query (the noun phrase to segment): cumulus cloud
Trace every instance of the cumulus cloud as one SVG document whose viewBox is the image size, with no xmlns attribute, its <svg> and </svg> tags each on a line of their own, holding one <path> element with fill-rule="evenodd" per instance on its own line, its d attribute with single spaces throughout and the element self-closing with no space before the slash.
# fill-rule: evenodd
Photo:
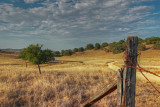
<svg viewBox="0 0 160 107">
<path fill-rule="evenodd" d="M 33 3 L 41 0 L 24 0 L 25 3 Z"/>
<path fill-rule="evenodd" d="M 34 7 L 26 9 L 23 9 L 19 7 L 15 7 L 11 4 L 0 4 L 0 31 L 17 32 L 21 32 L 25 35 L 38 35 L 51 37 L 60 38 L 73 38 L 77 39 L 82 38 L 87 36 L 88 38 L 92 37 L 94 40 L 98 36 L 104 37 L 106 34 L 108 38 L 109 37 L 113 37 L 113 35 L 119 35 L 124 32 L 127 34 L 138 32 L 137 26 L 142 26 L 149 23 L 153 23 L 153 20 L 147 18 L 151 13 L 154 8 L 152 6 L 142 5 L 137 4 L 141 2 L 150 1 L 151 0 L 135 0 L 131 1 L 127 0 L 57 0 L 59 1 L 53 0 L 46 0 L 41 3 L 42 7 Z M 33 3 L 40 0 L 23 0 L 27 3 Z"/>
</svg>

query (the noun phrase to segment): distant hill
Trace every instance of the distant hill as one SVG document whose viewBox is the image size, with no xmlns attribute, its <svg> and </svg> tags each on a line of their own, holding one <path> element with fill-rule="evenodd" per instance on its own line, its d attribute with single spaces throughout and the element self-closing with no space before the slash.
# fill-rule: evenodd
<svg viewBox="0 0 160 107">
<path fill-rule="evenodd" d="M 23 49 L 14 49 L 8 48 L 6 49 L 0 49 L 0 51 L 11 52 L 19 52 Z"/>
</svg>

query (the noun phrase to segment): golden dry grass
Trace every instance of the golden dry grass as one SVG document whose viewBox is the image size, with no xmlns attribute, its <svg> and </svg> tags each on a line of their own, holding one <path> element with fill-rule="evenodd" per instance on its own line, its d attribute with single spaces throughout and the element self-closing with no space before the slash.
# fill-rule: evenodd
<svg viewBox="0 0 160 107">
<path fill-rule="evenodd" d="M 112 82 L 113 76 L 116 72 L 107 67 L 107 62 L 118 61 L 117 64 L 123 64 L 123 54 L 117 54 L 115 55 L 111 53 L 106 53 L 103 51 L 86 51 L 88 52 L 78 53 L 69 57 L 60 57 L 55 59 L 57 60 L 47 64 L 41 64 L 42 76 L 38 72 L 37 66 L 29 63 L 27 69 L 25 66 L 25 61 L 16 58 L 15 54 L 9 55 L 11 54 L 1 54 L 0 57 L 0 107 L 15 107 L 19 106 L 30 107 L 62 107 L 80 107 L 80 101 L 89 96 L 91 96 L 103 87 L 107 83 Z M 158 107 L 160 104 L 160 96 L 150 85 L 147 81 L 143 80 L 137 80 L 136 91 L 136 107 L 143 107 L 141 106 L 150 107 Z M 144 67 L 146 66 L 150 66 L 150 70 L 154 71 L 159 74 L 160 69 L 155 67 L 160 65 L 160 58 L 159 51 L 148 50 L 141 53 L 141 60 L 140 64 Z M 109 95 L 105 97 L 94 105 L 98 106 L 111 107 L 116 107 L 116 91 Z M 160 91 L 160 84 L 156 83 L 155 85 Z"/>
</svg>

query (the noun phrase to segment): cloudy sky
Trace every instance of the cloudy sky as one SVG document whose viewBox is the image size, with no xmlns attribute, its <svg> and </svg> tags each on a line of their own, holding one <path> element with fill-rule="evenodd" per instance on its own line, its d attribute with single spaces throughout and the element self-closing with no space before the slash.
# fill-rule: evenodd
<svg viewBox="0 0 160 107">
<path fill-rule="evenodd" d="M 56 50 L 67 49 L 77 47 L 84 46 L 88 43 L 94 43 L 111 42 L 120 40 L 125 38 L 130 35 L 135 35 L 144 38 L 151 36 L 160 36 L 160 0 L 0 0 L 0 48 L 13 48 L 18 49 L 23 48 L 27 46 L 32 43 L 35 44 L 37 43 L 44 44 L 44 47 L 49 49 Z"/>
</svg>

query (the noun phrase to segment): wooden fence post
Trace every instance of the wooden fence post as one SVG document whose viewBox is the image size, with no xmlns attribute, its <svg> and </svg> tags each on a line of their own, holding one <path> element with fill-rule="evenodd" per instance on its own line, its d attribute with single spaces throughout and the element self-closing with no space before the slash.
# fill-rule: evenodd
<svg viewBox="0 0 160 107">
<path fill-rule="evenodd" d="M 120 107 L 122 104 L 123 88 L 123 73 L 124 69 L 119 69 L 117 73 L 117 107 Z"/>
<path fill-rule="evenodd" d="M 27 62 L 25 62 L 26 64 L 26 69 L 27 67 Z"/>
<path fill-rule="evenodd" d="M 137 53 L 138 41 L 138 37 L 134 36 L 132 36 L 127 38 L 127 46 L 125 52 L 125 68 L 123 74 L 123 86 L 121 92 L 122 90 L 123 94 L 121 98 L 122 102 L 121 107 L 123 106 L 128 107 L 135 107 L 135 95 L 136 79 L 136 68 L 135 68 L 137 65 Z M 117 103 L 118 105 L 118 102 Z"/>
<path fill-rule="evenodd" d="M 40 70 L 39 60 L 38 62 L 37 66 L 38 65 L 39 72 L 41 75 L 41 68 Z"/>
</svg>

